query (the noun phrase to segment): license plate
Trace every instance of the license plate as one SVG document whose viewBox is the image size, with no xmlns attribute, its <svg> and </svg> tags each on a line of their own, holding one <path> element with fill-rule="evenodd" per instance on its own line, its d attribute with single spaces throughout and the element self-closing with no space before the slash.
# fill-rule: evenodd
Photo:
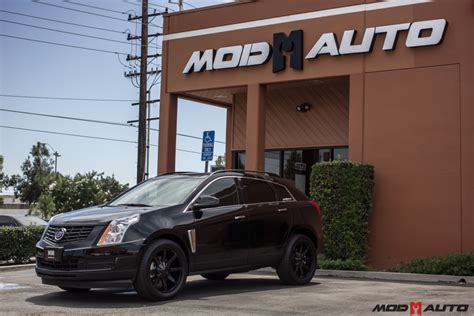
<svg viewBox="0 0 474 316">
<path fill-rule="evenodd" d="M 44 257 L 46 260 L 53 261 L 61 261 L 62 253 L 62 249 L 60 248 L 46 248 L 44 251 Z"/>
<path fill-rule="evenodd" d="M 47 250 L 47 258 L 50 259 L 55 259 L 55 250 Z"/>
</svg>

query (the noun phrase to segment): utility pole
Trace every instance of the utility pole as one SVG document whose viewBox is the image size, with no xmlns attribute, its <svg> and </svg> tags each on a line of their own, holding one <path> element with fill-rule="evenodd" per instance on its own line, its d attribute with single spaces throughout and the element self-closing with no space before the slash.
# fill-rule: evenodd
<svg viewBox="0 0 474 316">
<path fill-rule="evenodd" d="M 137 184 L 148 178 L 149 170 L 149 131 L 151 118 L 149 116 L 150 108 L 150 104 L 159 102 L 159 100 L 152 100 L 147 98 L 150 94 L 151 88 L 157 83 L 152 79 L 151 87 L 147 87 L 147 76 L 151 75 L 156 77 L 161 73 L 161 69 L 156 68 L 148 70 L 148 59 L 161 57 L 161 53 L 156 53 L 148 56 L 148 39 L 163 35 L 159 32 L 148 34 L 150 22 L 148 18 L 161 16 L 167 13 L 167 9 L 163 12 L 157 12 L 155 9 L 153 13 L 148 13 L 148 0 L 142 0 L 142 11 L 141 16 L 136 16 L 129 13 L 128 21 L 141 20 L 141 35 L 127 35 L 127 40 L 131 41 L 140 40 L 141 45 L 140 56 L 128 55 L 126 59 L 128 62 L 140 60 L 140 70 L 139 72 L 134 69 L 128 72 L 124 73 L 125 77 L 130 79 L 133 85 L 139 88 L 139 102 L 131 105 L 139 105 L 138 126 L 138 139 L 137 162 Z"/>
<path fill-rule="evenodd" d="M 140 78 L 139 109 L 138 139 L 137 170 L 137 183 L 143 182 L 145 175 L 146 145 L 147 103 L 147 76 L 148 36 L 148 0 L 142 0 L 141 33 L 141 45 L 140 68 Z"/>
<path fill-rule="evenodd" d="M 171 0 L 167 1 L 172 4 L 174 4 L 178 5 L 179 9 L 179 11 L 182 11 L 184 8 L 184 2 L 183 0 L 179 0 L 176 2 L 175 2 Z"/>
</svg>

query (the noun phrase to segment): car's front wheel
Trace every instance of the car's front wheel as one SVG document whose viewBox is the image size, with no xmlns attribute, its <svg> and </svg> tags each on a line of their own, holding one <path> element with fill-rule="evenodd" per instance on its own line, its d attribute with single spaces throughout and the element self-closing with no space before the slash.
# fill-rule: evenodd
<svg viewBox="0 0 474 316">
<path fill-rule="evenodd" d="M 277 269 L 277 273 L 281 281 L 286 284 L 293 285 L 303 285 L 309 283 L 313 277 L 316 269 L 316 248 L 312 240 L 304 235 L 296 234 L 291 236 L 287 244 L 284 255 Z"/>
<path fill-rule="evenodd" d="M 188 265 L 186 255 L 179 245 L 170 240 L 163 239 L 155 241 L 148 247 L 143 256 L 139 265 L 134 286 L 139 295 L 146 299 L 156 301 L 170 299 L 179 293 L 185 284 L 188 272 Z"/>
</svg>

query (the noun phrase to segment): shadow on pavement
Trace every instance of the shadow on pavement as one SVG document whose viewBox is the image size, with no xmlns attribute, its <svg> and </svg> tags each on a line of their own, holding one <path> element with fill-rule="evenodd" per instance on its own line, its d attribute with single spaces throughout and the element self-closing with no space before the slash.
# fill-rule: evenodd
<svg viewBox="0 0 474 316">
<path fill-rule="evenodd" d="M 118 290 L 105 289 L 93 290 L 87 293 L 69 293 L 59 289 L 55 292 L 31 297 L 26 300 L 29 302 L 37 305 L 48 306 L 85 308 L 125 308 L 151 306 L 158 306 L 164 304 L 186 300 L 205 300 L 210 297 L 225 295 L 277 290 L 291 287 L 282 284 L 278 279 L 258 278 L 244 278 L 240 279 L 229 279 L 222 281 L 218 281 L 198 280 L 188 281 L 182 292 L 174 299 L 170 301 L 156 302 L 151 302 L 141 299 L 133 289 L 125 290 L 122 289 Z M 312 282 L 304 287 L 319 285 L 319 283 Z"/>
</svg>

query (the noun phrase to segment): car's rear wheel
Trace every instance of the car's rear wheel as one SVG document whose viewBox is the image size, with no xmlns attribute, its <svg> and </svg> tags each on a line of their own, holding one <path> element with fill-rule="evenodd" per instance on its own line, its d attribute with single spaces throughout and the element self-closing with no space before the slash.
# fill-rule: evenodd
<svg viewBox="0 0 474 316">
<path fill-rule="evenodd" d="M 229 273 L 211 273 L 207 274 L 202 274 L 201 276 L 209 280 L 217 281 L 226 279 L 229 275 Z"/>
<path fill-rule="evenodd" d="M 146 299 L 155 301 L 171 299 L 178 294 L 185 284 L 188 272 L 188 265 L 186 255 L 180 246 L 171 240 L 162 239 L 154 242 L 148 247 L 143 256 L 139 265 L 134 286 L 139 295 Z"/>
<path fill-rule="evenodd" d="M 291 236 L 287 244 L 284 255 L 277 269 L 277 273 L 281 281 L 286 284 L 293 285 L 303 285 L 309 283 L 313 277 L 316 269 L 316 263 L 317 259 L 316 254 L 316 248 L 312 240 L 304 235 L 296 234 Z"/>
<path fill-rule="evenodd" d="M 89 289 L 91 288 L 79 288 L 69 287 L 65 287 L 59 286 L 59 288 L 65 291 L 73 293 L 85 293 L 91 290 Z"/>
</svg>

